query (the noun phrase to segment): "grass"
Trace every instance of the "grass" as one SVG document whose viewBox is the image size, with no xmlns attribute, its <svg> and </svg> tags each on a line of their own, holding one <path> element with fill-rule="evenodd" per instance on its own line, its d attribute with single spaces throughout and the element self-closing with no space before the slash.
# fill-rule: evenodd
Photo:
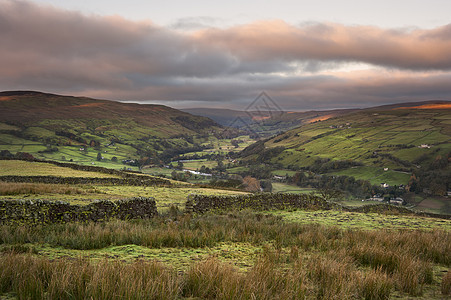
<svg viewBox="0 0 451 300">
<path fill-rule="evenodd" d="M 67 195 L 81 195 L 91 193 L 95 193 L 99 192 L 94 188 L 90 187 L 79 187 L 66 185 L 50 184 L 28 183 L 6 183 L 0 181 L 0 196 L 22 195 L 26 194 L 27 195 L 33 194 L 34 195 L 50 194 Z"/>
<path fill-rule="evenodd" d="M 245 192 L 207 188 L 187 187 L 175 187 L 171 188 L 167 187 L 147 186 L 117 186 L 109 185 L 105 186 L 99 185 L 80 185 L 73 187 L 62 185 L 34 184 L 10 183 L 4 183 L 0 185 L 0 199 L 6 199 L 10 200 L 21 199 L 25 196 L 29 199 L 43 199 L 59 201 L 61 200 L 73 204 L 88 204 L 97 199 L 113 200 L 120 200 L 125 198 L 140 197 L 154 197 L 156 201 L 157 207 L 160 212 L 165 212 L 173 205 L 183 208 L 189 194 L 222 195 L 228 195 L 243 194 Z"/>
<path fill-rule="evenodd" d="M 0 225 L 0 292 L 19 298 L 36 299 L 92 298 L 175 299 L 191 298 L 210 299 L 350 299 L 388 299 L 392 296 L 403 298 L 422 297 L 429 299 L 439 299 L 448 292 L 450 273 L 442 272 L 451 266 L 451 242 L 449 229 L 419 230 L 365 230 L 356 228 L 344 229 L 328 225 L 290 223 L 277 216 L 246 211 L 221 215 L 209 214 L 198 216 L 175 214 L 160 219 L 132 221 L 114 221 L 96 224 L 63 224 L 32 227 Z M 424 218 L 418 218 L 418 222 L 424 222 Z"/>
<path fill-rule="evenodd" d="M 175 205 L 183 208 L 189 194 L 197 193 L 195 194 L 215 195 L 227 195 L 244 194 L 244 192 L 215 189 L 206 188 L 186 187 L 173 188 L 165 187 L 139 187 L 117 186 L 96 186 L 96 189 L 102 194 L 98 196 L 108 199 L 120 199 L 139 196 L 146 197 L 154 197 L 159 211 L 166 211 L 170 206 Z"/>
<path fill-rule="evenodd" d="M 296 193 L 303 194 L 307 194 L 315 191 L 315 189 L 311 188 L 302 188 L 298 186 L 285 183 L 273 182 L 275 183 L 272 183 L 273 188 L 273 192 L 277 193 L 278 192 L 293 193 L 298 194 Z"/>
<path fill-rule="evenodd" d="M 151 248 L 143 246 L 131 244 L 104 247 L 104 248 L 88 250 L 70 249 L 62 247 L 57 247 L 47 244 L 19 244 L 8 246 L 0 246 L 0 252 L 33 253 L 52 260 L 57 259 L 75 259 L 80 258 L 89 259 L 94 261 L 111 260 L 119 259 L 124 262 L 133 262 L 139 259 L 149 261 L 156 261 L 172 267 L 178 270 L 185 271 L 194 263 L 204 260 L 210 257 L 215 257 L 219 260 L 234 266 L 243 271 L 247 270 L 253 265 L 254 261 L 262 250 L 261 246 L 254 245 L 247 243 L 241 243 L 223 242 L 211 247 L 194 248 L 176 247 L 171 247 Z"/>
<path fill-rule="evenodd" d="M 4 131 L 2 130 L 9 131 L 13 130 L 15 131 L 19 131 L 20 129 L 19 127 L 15 126 L 0 122 L 0 131 Z"/>
<path fill-rule="evenodd" d="M 356 229 L 378 230 L 385 229 L 398 229 L 421 230 L 446 230 L 451 231 L 451 220 L 422 217 L 417 217 L 398 215 L 389 215 L 373 213 L 368 213 L 364 214 L 355 212 L 332 211 L 311 211 L 298 210 L 294 211 L 281 211 L 267 212 L 274 215 L 282 217 L 286 222 L 293 222 L 301 224 L 319 224 L 331 226 L 337 226 L 341 228 Z"/>
<path fill-rule="evenodd" d="M 391 169 L 401 167 L 397 162 L 384 158 L 377 159 L 371 155 L 376 151 L 382 154 L 389 154 L 402 160 L 413 161 L 424 154 L 429 156 L 422 164 L 426 165 L 437 155 L 446 155 L 449 150 L 450 133 L 449 124 L 442 121 L 444 119 L 449 120 L 449 110 L 402 110 L 395 111 L 391 110 L 379 111 L 362 111 L 315 123 L 305 125 L 288 131 L 265 142 L 265 147 L 275 147 L 284 146 L 286 150 L 270 161 L 274 163 L 280 163 L 285 167 L 293 166 L 306 167 L 318 158 L 326 158 L 342 160 L 353 160 L 361 162 L 365 166 L 387 167 Z M 407 174 L 389 172 L 380 174 L 362 168 L 358 170 L 350 169 L 344 171 L 359 179 L 371 179 L 378 175 L 382 175 L 374 180 L 379 182 L 388 181 L 394 184 L 405 184 L 408 179 Z M 422 144 L 436 145 L 429 149 L 420 149 L 416 147 Z M 439 148 L 438 152 L 434 152 Z"/>
<path fill-rule="evenodd" d="M 292 176 L 297 173 L 296 172 L 296 171 L 280 169 L 281 170 L 275 170 L 271 172 L 273 175 L 284 176 L 289 175 L 287 176 Z"/>
<path fill-rule="evenodd" d="M 417 210 L 436 213 L 441 213 L 445 212 L 449 213 L 449 203 L 450 199 L 446 197 L 431 196 L 427 196 L 429 197 L 425 198 L 418 203 L 415 208 Z M 446 210 L 447 208 L 448 206 L 448 210 Z"/>
<path fill-rule="evenodd" d="M 93 264 L 88 261 L 80 259 L 73 261 L 63 261 L 51 262 L 45 259 L 34 258 L 29 256 L 6 255 L 0 258 L 0 264 L 4 266 L 1 278 L 0 292 L 13 291 L 19 299 L 145 299 L 174 299 L 178 292 L 179 283 L 176 274 L 167 270 L 157 263 L 147 262 L 136 262 L 132 264 L 123 264 L 112 262 L 104 262 L 97 264 Z"/>
<path fill-rule="evenodd" d="M 386 183 L 392 186 L 396 185 L 407 184 L 412 174 L 396 171 L 390 170 L 386 171 L 381 167 L 371 167 L 363 166 L 361 167 L 355 167 L 344 170 L 333 172 L 330 174 L 337 175 L 341 175 L 350 176 L 361 179 L 367 180 L 374 185 L 378 185 L 382 183 Z"/>
<path fill-rule="evenodd" d="M 84 177 L 107 178 L 121 178 L 117 175 L 107 174 L 96 172 L 82 171 L 76 170 L 69 168 L 61 167 L 47 163 L 33 162 L 24 161 L 16 160 L 0 160 L 0 176 L 49 176 L 72 177 Z"/>
<path fill-rule="evenodd" d="M 451 296 L 451 271 L 448 271 L 443 277 L 441 285 L 441 291 L 443 295 Z"/>
<path fill-rule="evenodd" d="M 215 161 L 209 161 L 205 159 L 199 159 L 195 160 L 187 161 L 183 162 L 183 169 L 194 170 L 194 171 L 201 168 L 203 166 L 210 168 L 213 168 L 217 166 L 217 162 Z M 175 168 L 177 166 L 177 162 L 172 162 L 172 164 Z"/>
</svg>

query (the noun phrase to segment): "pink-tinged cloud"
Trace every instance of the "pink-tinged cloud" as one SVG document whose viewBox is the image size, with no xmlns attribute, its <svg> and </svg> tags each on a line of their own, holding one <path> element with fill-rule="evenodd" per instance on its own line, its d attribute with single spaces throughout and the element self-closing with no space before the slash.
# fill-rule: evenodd
<svg viewBox="0 0 451 300">
<path fill-rule="evenodd" d="M 430 30 L 412 29 L 389 30 L 370 26 L 348 26 L 337 24 L 313 24 L 301 26 L 294 26 L 278 20 L 249 24 L 227 29 L 207 29 L 194 34 L 200 42 L 216 46 L 246 60 L 280 60 L 285 61 L 306 60 L 362 62 L 383 66 L 416 70 L 431 69 L 445 70 L 451 68 L 451 24 Z"/>
<path fill-rule="evenodd" d="M 213 28 L 187 32 L 181 32 L 148 22 L 133 22 L 117 16 L 104 17 L 63 10 L 47 6 L 40 6 L 28 1 L 0 0 L 0 90 L 29 89 L 114 99 L 167 100 L 196 100 L 222 103 L 226 100 L 231 103 L 252 99 L 264 89 L 289 108 L 338 107 L 385 103 L 404 100 L 451 99 L 451 24 L 433 29 L 385 29 L 368 26 L 349 26 L 325 23 L 294 26 L 278 20 L 258 22 L 229 28 Z M 370 65 L 370 71 L 337 72 L 349 63 L 361 63 Z"/>
</svg>

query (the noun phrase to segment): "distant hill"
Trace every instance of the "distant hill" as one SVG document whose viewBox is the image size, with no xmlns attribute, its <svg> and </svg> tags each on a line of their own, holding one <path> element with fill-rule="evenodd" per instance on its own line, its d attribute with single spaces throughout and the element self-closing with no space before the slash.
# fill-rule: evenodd
<svg viewBox="0 0 451 300">
<path fill-rule="evenodd" d="M 451 154 L 451 101 L 428 101 L 417 103 L 405 103 L 359 110 L 343 115 L 307 124 L 249 146 L 241 152 L 241 157 L 249 162 L 268 163 L 283 168 L 298 170 L 310 170 L 320 174 L 348 175 L 356 178 L 369 180 L 375 184 L 386 182 L 407 184 L 411 178 L 413 172 L 430 171 L 427 176 L 432 176 L 432 172 L 440 170 L 435 176 L 441 177 L 442 187 L 439 194 L 444 193 L 451 188 L 451 171 L 449 165 L 449 161 Z"/>
<path fill-rule="evenodd" d="M 42 124 L 46 120 L 71 120 L 75 121 L 98 120 L 93 124 L 86 124 L 87 128 L 96 131 L 106 132 L 116 125 L 108 125 L 106 120 L 112 120 L 116 122 L 120 120 L 131 119 L 139 126 L 145 126 L 150 129 L 151 135 L 155 136 L 168 137 L 172 135 L 202 133 L 220 126 L 210 119 L 193 115 L 162 105 L 123 103 L 113 101 L 93 99 L 84 97 L 63 96 L 38 92 L 17 91 L 0 92 L 0 119 L 5 122 L 14 123 L 19 126 L 27 126 L 39 124 L 44 128 L 53 129 L 51 124 Z M 62 128 L 68 127 L 61 123 Z"/>
<path fill-rule="evenodd" d="M 247 125 L 253 121 L 246 112 L 242 111 L 227 109 L 200 108 L 186 108 L 184 109 L 179 109 L 182 111 L 195 115 L 207 117 L 224 126 L 236 125 L 237 127 L 241 124 L 233 124 L 236 118 L 241 118 Z"/>
<path fill-rule="evenodd" d="M 200 146 L 193 140 L 193 136 L 202 136 L 222 130 L 222 126 L 210 119 L 200 116 L 196 116 L 162 105 L 150 105 L 123 103 L 113 101 L 93 99 L 84 97 L 63 96 L 31 91 L 9 91 L 0 93 L 0 150 L 22 151 L 33 153 L 41 158 L 65 158 L 83 159 L 68 150 L 85 148 L 83 154 L 88 161 L 93 157 L 85 152 L 91 147 L 93 151 L 107 151 L 106 147 L 117 149 L 115 155 L 112 151 L 104 156 L 110 157 L 115 156 L 119 159 L 127 159 L 144 155 L 153 156 L 165 152 L 178 151 L 182 148 L 195 148 Z"/>
<path fill-rule="evenodd" d="M 182 111 L 195 115 L 207 117 L 224 126 L 229 126 L 245 130 L 252 131 L 262 136 L 269 136 L 295 128 L 301 125 L 316 121 L 338 116 L 355 111 L 357 109 L 326 110 L 328 111 L 308 111 L 304 112 L 288 111 L 241 111 L 226 109 L 196 108 L 189 108 L 187 109 L 182 109 Z"/>
</svg>

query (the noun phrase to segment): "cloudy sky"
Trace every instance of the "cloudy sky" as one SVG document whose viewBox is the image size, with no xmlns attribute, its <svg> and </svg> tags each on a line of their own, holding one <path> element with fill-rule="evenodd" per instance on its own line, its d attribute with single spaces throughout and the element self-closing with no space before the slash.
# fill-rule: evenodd
<svg viewBox="0 0 451 300">
<path fill-rule="evenodd" d="M 139 0 L 119 1 L 109 0 L 50 0 L 30 1 L 0 0 L 0 90 L 31 90 L 116 100 L 138 101 L 145 103 L 161 103 L 175 107 L 220 107 L 243 109 L 262 91 L 266 91 L 283 109 L 296 110 L 371 106 L 391 103 L 427 100 L 451 100 L 451 0 L 381 0 L 377 1 L 357 0 L 307 0 L 251 1 L 229 1 L 225 2 L 185 0 L 151 1 Z"/>
</svg>

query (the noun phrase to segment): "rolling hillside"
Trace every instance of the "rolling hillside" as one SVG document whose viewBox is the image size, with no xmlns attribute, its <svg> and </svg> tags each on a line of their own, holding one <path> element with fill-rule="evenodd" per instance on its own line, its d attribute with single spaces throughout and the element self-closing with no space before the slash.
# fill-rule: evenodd
<svg viewBox="0 0 451 300">
<path fill-rule="evenodd" d="M 39 158 L 61 160 L 71 159 L 76 162 L 93 161 L 100 151 L 104 158 L 110 160 L 114 157 L 120 161 L 142 156 L 157 156 L 165 150 L 176 152 L 183 148 L 198 148 L 199 146 L 193 138 L 206 135 L 221 130 L 221 126 L 210 119 L 193 115 L 161 105 L 150 105 L 130 104 L 80 97 L 63 96 L 29 91 L 0 92 L 0 150 L 8 150 L 12 152 L 29 152 Z"/>
<path fill-rule="evenodd" d="M 387 181 L 391 184 L 407 184 L 411 177 L 412 173 L 439 170 L 443 180 L 449 188 L 451 175 L 449 164 L 449 159 L 451 151 L 451 102 L 428 102 L 423 103 L 388 106 L 367 109 L 305 125 L 252 145 L 243 151 L 240 155 L 250 162 L 267 162 L 280 168 L 309 170 L 320 174 L 345 175 L 367 180 L 374 184 L 378 184 Z"/>
</svg>

